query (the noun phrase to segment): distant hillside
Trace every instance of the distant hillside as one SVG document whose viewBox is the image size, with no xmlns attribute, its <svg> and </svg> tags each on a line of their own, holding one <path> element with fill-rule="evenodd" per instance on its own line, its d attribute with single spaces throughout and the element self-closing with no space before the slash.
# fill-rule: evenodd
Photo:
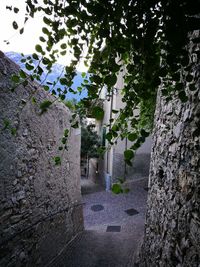
<svg viewBox="0 0 200 267">
<path fill-rule="evenodd" d="M 7 52 L 6 55 L 8 57 L 17 64 L 25 71 L 28 73 L 28 72 L 25 67 L 24 63 L 21 62 L 22 57 L 20 53 L 12 52 Z M 54 64 L 52 69 L 52 73 L 48 76 L 48 81 L 52 82 L 55 81 L 62 71 L 63 67 L 63 65 L 58 64 Z M 80 72 L 77 72 L 77 74 L 74 79 L 73 82 L 72 89 L 76 91 L 77 87 L 79 87 L 83 81 L 83 79 Z M 67 93 L 67 99 L 71 99 L 76 98 L 74 99 L 79 100 L 87 95 L 86 91 L 85 91 L 80 94 L 81 93 L 74 94 L 70 92 Z M 59 84 L 58 85 L 57 87 L 63 88 L 63 86 Z M 30 55 L 26 55 L 27 58 Z M 36 65 L 36 62 L 35 63 Z"/>
</svg>

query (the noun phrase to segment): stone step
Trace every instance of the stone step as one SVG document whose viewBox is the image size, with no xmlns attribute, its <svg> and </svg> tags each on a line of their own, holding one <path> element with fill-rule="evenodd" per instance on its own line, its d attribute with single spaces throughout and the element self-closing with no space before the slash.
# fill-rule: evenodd
<svg viewBox="0 0 200 267">
<path fill-rule="evenodd" d="M 126 267 L 131 266 L 132 259 L 134 254 L 138 247 L 139 242 L 135 239 L 134 234 L 114 232 L 102 232 L 90 231 L 86 230 L 79 234 L 62 252 L 54 261 L 50 266 L 63 267 Z"/>
</svg>

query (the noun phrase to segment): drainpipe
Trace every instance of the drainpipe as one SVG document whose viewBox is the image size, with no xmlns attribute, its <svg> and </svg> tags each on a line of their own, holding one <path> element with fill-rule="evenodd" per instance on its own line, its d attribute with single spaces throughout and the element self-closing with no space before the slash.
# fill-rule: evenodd
<svg viewBox="0 0 200 267">
<path fill-rule="evenodd" d="M 127 165 L 125 161 L 124 168 L 124 182 L 126 179 L 127 169 Z M 125 150 L 127 150 L 127 136 L 125 139 Z"/>
<path fill-rule="evenodd" d="M 109 154 L 110 154 L 108 150 L 107 153 L 107 158 L 106 173 L 106 191 L 109 191 L 111 187 L 111 175 L 109 173 Z M 111 98 L 110 113 L 110 120 L 112 119 L 112 115 L 113 103 L 113 92 L 112 90 Z M 111 124 L 109 127 L 109 131 L 111 128 Z"/>
</svg>

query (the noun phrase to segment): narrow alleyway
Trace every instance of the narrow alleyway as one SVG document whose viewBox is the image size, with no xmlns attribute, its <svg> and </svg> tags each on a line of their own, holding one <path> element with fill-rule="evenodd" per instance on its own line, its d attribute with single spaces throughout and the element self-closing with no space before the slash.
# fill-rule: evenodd
<svg viewBox="0 0 200 267">
<path fill-rule="evenodd" d="M 94 185 L 94 193 L 91 193 L 91 184 L 87 181 L 83 181 L 85 187 L 83 191 L 88 193 L 83 195 L 84 219 L 85 231 L 79 234 L 62 252 L 57 259 L 51 266 L 66 267 L 125 267 L 132 266 L 133 260 L 136 255 L 142 239 L 143 234 L 146 205 L 147 191 L 147 179 L 142 179 L 142 180 L 131 182 L 128 185 L 131 191 L 127 194 L 114 195 L 113 193 L 104 191 L 98 191 L 102 189 Z"/>
</svg>

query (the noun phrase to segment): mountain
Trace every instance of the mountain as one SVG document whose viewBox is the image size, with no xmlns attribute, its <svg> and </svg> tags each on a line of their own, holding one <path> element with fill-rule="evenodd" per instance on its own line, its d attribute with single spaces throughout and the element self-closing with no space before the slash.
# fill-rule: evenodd
<svg viewBox="0 0 200 267">
<path fill-rule="evenodd" d="M 81 72 L 77 72 L 77 73 L 74 79 L 73 80 L 73 85 L 71 86 L 73 90 L 77 92 L 76 94 L 69 92 L 67 94 L 66 100 L 73 99 L 73 98 L 76 99 L 78 101 L 83 98 L 87 96 L 87 93 L 85 89 L 81 94 L 77 91 L 77 87 L 81 86 L 81 82 L 82 83 L 84 79 L 81 74 Z M 5 52 L 6 56 L 19 65 L 21 69 L 22 69 L 27 73 L 29 74 L 30 72 L 25 68 L 25 64 L 21 62 L 22 57 L 20 53 L 14 52 Z M 56 63 L 56 64 L 53 65 L 52 69 L 52 73 L 48 75 L 48 82 L 52 82 L 56 80 L 59 75 L 60 75 L 62 71 L 64 66 Z M 59 87 L 59 88 L 63 89 L 64 87 L 64 86 L 58 83 L 58 84 L 55 88 L 55 89 Z M 33 64 L 36 65 L 38 61 L 34 60 L 33 60 Z M 46 77 L 45 76 L 45 74 L 43 74 L 42 78 Z M 25 57 L 31 56 L 29 55 L 25 55 Z M 43 64 L 43 69 L 45 69 L 45 67 Z"/>
</svg>

